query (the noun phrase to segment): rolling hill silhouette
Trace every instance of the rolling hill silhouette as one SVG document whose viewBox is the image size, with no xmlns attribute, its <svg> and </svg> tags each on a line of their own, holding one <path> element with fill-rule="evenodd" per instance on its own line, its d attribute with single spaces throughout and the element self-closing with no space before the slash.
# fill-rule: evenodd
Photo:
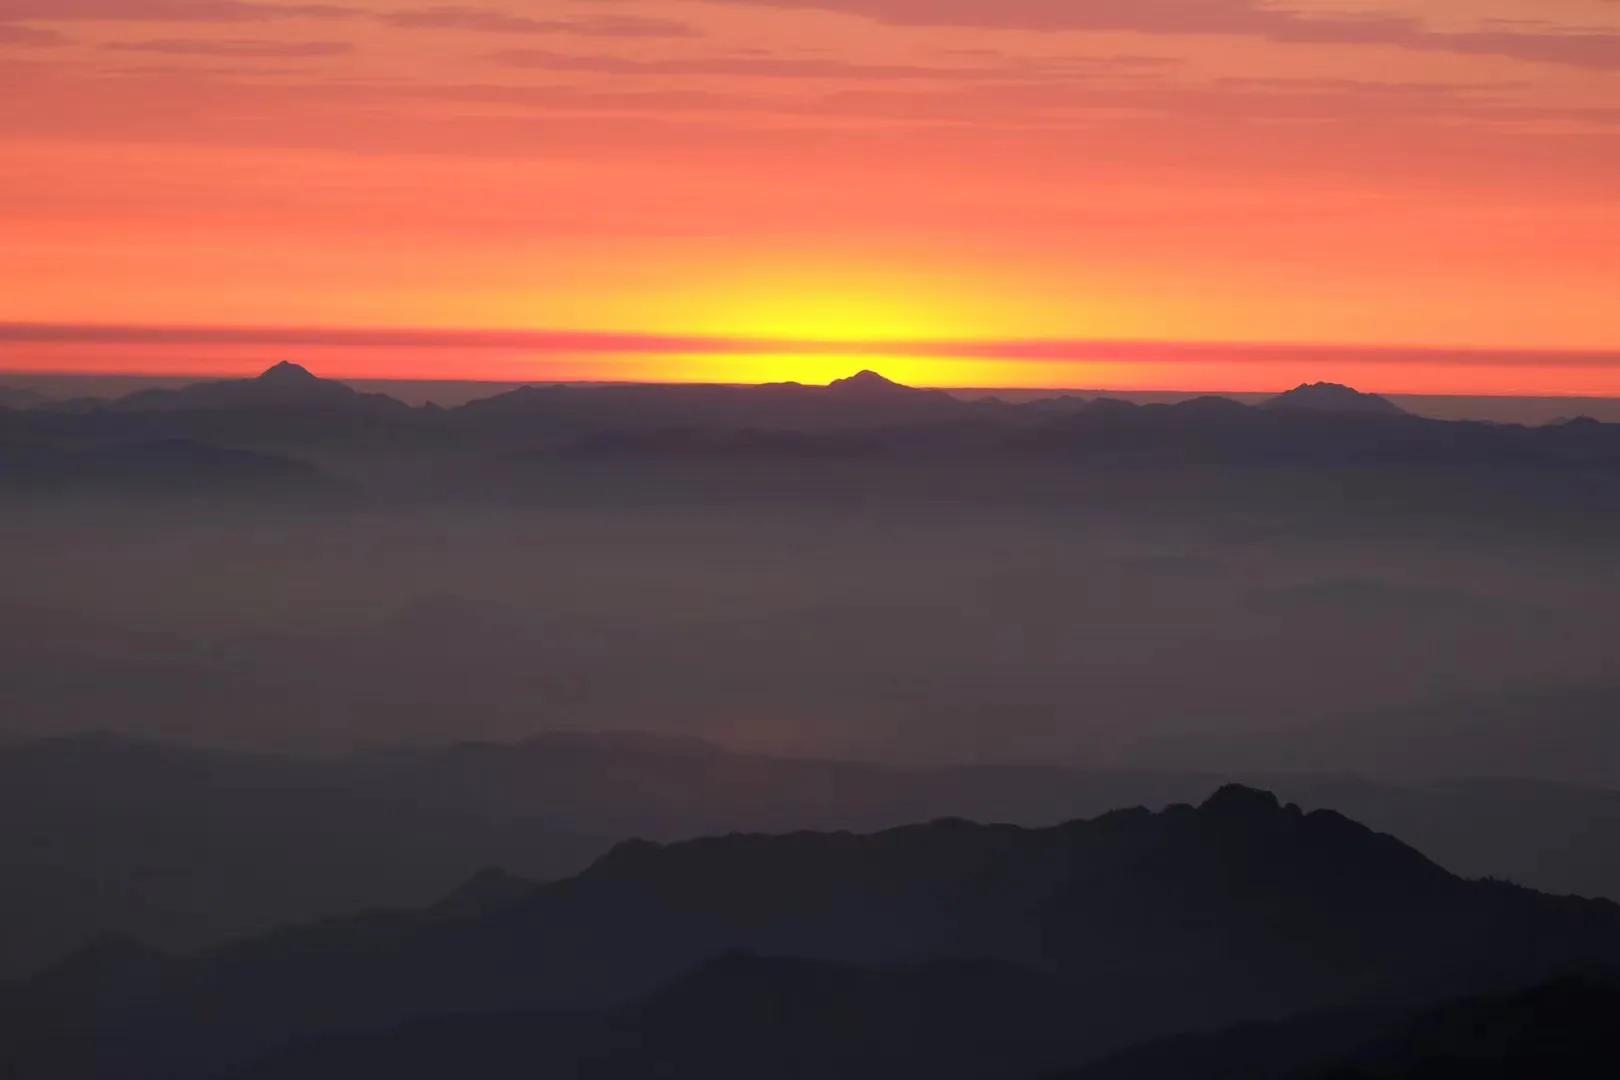
<svg viewBox="0 0 1620 1080">
<path fill-rule="evenodd" d="M 725 1017 L 730 1049 L 776 1045 L 770 1026 L 788 1019 L 835 1064 L 802 1075 L 842 1075 L 839 1062 L 872 1060 L 843 989 L 825 989 L 827 964 L 835 985 L 877 977 L 878 1015 L 941 1017 L 960 1007 L 986 1022 L 979 1044 L 1058 1046 L 1077 1063 L 1160 1035 L 1376 1002 L 1416 1008 L 1460 993 L 1523 986 L 1587 965 L 1620 961 L 1620 907 L 1456 878 L 1401 843 L 1327 811 L 1305 814 L 1261 791 L 1229 786 L 1198 807 L 1124 811 L 1044 830 L 944 821 L 876 834 L 738 835 L 671 845 L 625 842 L 580 875 L 462 920 L 435 913 L 380 913 L 274 933 L 185 959 L 81 957 L 11 989 L 0 1017 L 0 1060 L 29 1077 L 207 1076 L 323 1033 L 390 1029 L 436 1016 L 609 1013 L 625 1008 L 642 1018 L 688 1009 L 687 1029 Z M 629 1045 L 606 1053 L 629 1076 L 670 1075 L 631 1030 Z M 914 1039 L 892 1042 L 901 1059 L 878 1055 L 903 1075 L 931 1049 Z M 740 952 L 801 962 L 784 966 L 713 968 L 715 959 Z M 919 966 L 963 964 L 974 973 L 961 981 L 906 977 Z M 657 994 L 692 971 L 706 989 Z M 1024 1003 L 999 1020 L 990 998 Z M 770 1000 L 802 1002 L 787 1013 Z M 735 1003 L 708 1009 L 705 997 Z"/>
</svg>

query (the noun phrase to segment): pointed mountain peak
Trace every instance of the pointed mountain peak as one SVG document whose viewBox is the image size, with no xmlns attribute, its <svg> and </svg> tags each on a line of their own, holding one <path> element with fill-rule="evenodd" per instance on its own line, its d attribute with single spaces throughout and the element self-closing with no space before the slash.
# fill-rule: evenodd
<svg viewBox="0 0 1620 1080">
<path fill-rule="evenodd" d="M 1264 407 L 1275 410 L 1388 416 L 1405 415 L 1404 411 L 1383 397 L 1358 391 L 1345 385 L 1326 382 L 1318 382 L 1301 385 L 1266 402 Z"/>
<path fill-rule="evenodd" d="M 855 392 L 864 394 L 902 392 L 912 389 L 885 378 L 879 373 L 869 370 L 864 370 L 844 379 L 836 380 L 829 385 L 829 389 L 844 392 Z"/>
<path fill-rule="evenodd" d="M 309 370 L 298 364 L 284 361 L 276 364 L 266 370 L 258 377 L 259 381 L 285 384 L 314 382 L 319 381 Z"/>
</svg>

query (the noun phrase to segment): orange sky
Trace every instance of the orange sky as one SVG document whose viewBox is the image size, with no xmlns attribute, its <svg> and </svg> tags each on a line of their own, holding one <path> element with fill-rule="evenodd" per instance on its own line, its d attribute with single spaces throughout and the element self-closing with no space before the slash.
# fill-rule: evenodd
<svg viewBox="0 0 1620 1080">
<path fill-rule="evenodd" d="M 824 379 L 866 363 L 911 381 L 941 384 L 1269 389 L 1320 376 L 1391 392 L 1620 393 L 1620 3 L 1604 0 L 626 0 L 0 0 L 0 323 L 141 326 L 578 330 L 688 337 L 696 348 L 568 348 L 569 341 L 368 345 L 253 340 L 117 341 L 113 336 L 0 332 L 0 369 L 239 372 L 268 359 L 302 359 L 331 374 L 433 378 Z M 1164 346 L 1006 347 L 1029 340 L 1304 344 L 1274 350 Z M 830 339 L 865 343 L 832 354 L 799 343 Z M 733 348 L 737 338 L 770 339 L 767 353 Z"/>
</svg>

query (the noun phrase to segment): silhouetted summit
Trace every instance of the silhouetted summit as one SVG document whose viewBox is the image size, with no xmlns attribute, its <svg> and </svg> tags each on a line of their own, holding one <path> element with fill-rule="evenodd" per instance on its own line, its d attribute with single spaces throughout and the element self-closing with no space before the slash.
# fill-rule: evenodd
<svg viewBox="0 0 1620 1080">
<path fill-rule="evenodd" d="M 319 381 L 309 370 L 298 364 L 286 361 L 282 361 L 267 369 L 258 376 L 258 381 L 262 383 L 289 385 L 307 384 Z"/>
<path fill-rule="evenodd" d="M 386 395 L 361 393 L 338 381 L 320 378 L 298 364 L 285 361 L 275 364 L 254 378 L 203 382 L 175 389 L 152 389 L 131 394 L 113 403 L 112 409 L 122 412 L 173 412 L 252 411 L 301 412 L 359 417 L 377 415 L 408 415 L 410 407 Z"/>
<path fill-rule="evenodd" d="M 1264 403 L 1263 408 L 1276 410 L 1345 414 L 1395 416 L 1409 415 L 1382 396 L 1360 392 L 1344 385 L 1326 382 L 1318 382 L 1301 385 Z"/>
<path fill-rule="evenodd" d="M 863 370 L 853 375 L 829 383 L 829 389 L 843 394 L 869 396 L 902 393 L 916 393 L 914 389 L 895 382 L 871 370 Z"/>
<path fill-rule="evenodd" d="M 1262 818 L 1277 813 L 1281 808 L 1279 799 L 1273 793 L 1235 784 L 1231 784 L 1221 788 L 1201 805 L 1200 810 L 1204 814 L 1229 818 Z M 1290 812 L 1298 813 L 1297 808 L 1289 807 Z"/>
</svg>

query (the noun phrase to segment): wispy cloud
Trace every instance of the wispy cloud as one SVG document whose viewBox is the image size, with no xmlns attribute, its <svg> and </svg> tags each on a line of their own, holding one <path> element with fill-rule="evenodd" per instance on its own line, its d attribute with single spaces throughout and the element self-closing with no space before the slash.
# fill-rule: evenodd
<svg viewBox="0 0 1620 1080">
<path fill-rule="evenodd" d="M 498 34 L 559 34 L 592 37 L 623 38 L 668 38 L 697 36 L 698 31 L 689 24 L 671 19 L 631 15 L 599 15 L 563 18 L 537 18 L 495 9 L 458 6 L 435 6 L 384 13 L 378 17 L 384 22 L 395 27 L 414 29 L 457 30 Z"/>
<path fill-rule="evenodd" d="M 354 51 L 353 43 L 332 41 L 291 42 L 235 39 L 221 40 L 199 39 L 160 39 L 154 40 L 108 43 L 102 48 L 117 51 L 217 57 L 296 59 L 345 55 Z"/>
<path fill-rule="evenodd" d="M 895 24 L 1061 31 L 1130 32 L 1159 35 L 1239 35 L 1285 43 L 1343 45 L 1384 45 L 1416 50 L 1492 56 L 1599 69 L 1620 69 L 1620 27 L 1568 27 L 1527 20 L 1488 20 L 1468 30 L 1439 29 L 1416 17 L 1385 12 L 1314 13 L 1258 0 L 1009 0 L 987 3 L 982 0 L 727 0 L 734 4 L 780 8 L 818 9 L 855 15 Z"/>
<path fill-rule="evenodd" d="M 65 44 L 68 39 L 58 31 L 27 26 L 0 24 L 0 45 L 35 47 L 47 47 Z"/>
<path fill-rule="evenodd" d="M 1112 56 L 998 62 L 994 64 L 932 65 L 904 63 L 879 64 L 831 59 L 782 56 L 728 55 L 680 58 L 637 58 L 524 49 L 501 51 L 490 55 L 492 60 L 511 67 L 561 72 L 587 72 L 614 75 L 752 77 L 810 80 L 831 79 L 922 79 L 945 80 L 1075 78 L 1105 72 L 1156 70 L 1174 65 L 1176 61 L 1157 57 Z"/>
<path fill-rule="evenodd" d="M 206 22 L 239 23 L 303 19 L 349 18 L 361 13 L 355 9 L 333 4 L 272 3 L 255 0 L 0 0 L 0 20 L 166 22 Z"/>
</svg>

